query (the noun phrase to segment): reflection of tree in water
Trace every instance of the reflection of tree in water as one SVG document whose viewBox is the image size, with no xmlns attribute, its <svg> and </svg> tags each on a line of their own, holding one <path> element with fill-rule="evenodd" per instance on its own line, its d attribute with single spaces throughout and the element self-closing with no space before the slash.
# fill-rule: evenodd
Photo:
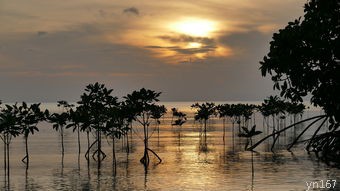
<svg viewBox="0 0 340 191">
<path fill-rule="evenodd" d="M 202 153 L 207 153 L 209 151 L 207 143 L 207 137 L 206 133 L 202 133 L 202 131 L 199 135 L 199 153 L 204 152 Z"/>
<path fill-rule="evenodd" d="M 179 135 L 177 135 L 178 141 L 178 152 L 181 153 L 181 139 L 182 125 L 187 122 L 187 115 L 184 113 L 180 111 L 176 108 L 172 108 L 171 110 L 172 114 L 171 125 L 172 127 L 176 127 L 174 132 L 176 132 L 174 133 Z"/>
<path fill-rule="evenodd" d="M 26 191 L 35 190 L 42 190 L 43 188 L 35 182 L 34 178 L 29 176 L 28 171 L 28 170 L 26 167 L 25 174 L 25 189 Z"/>
</svg>

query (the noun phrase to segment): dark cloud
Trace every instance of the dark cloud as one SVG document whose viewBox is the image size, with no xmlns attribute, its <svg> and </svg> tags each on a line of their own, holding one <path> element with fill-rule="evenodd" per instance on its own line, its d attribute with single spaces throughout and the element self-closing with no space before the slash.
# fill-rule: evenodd
<svg viewBox="0 0 340 191">
<path fill-rule="evenodd" d="M 155 45 L 149 46 L 145 46 L 145 48 L 158 49 L 165 49 L 177 52 L 177 53 L 189 55 L 194 54 L 201 53 L 205 53 L 209 52 L 214 51 L 217 47 L 215 40 L 211 38 L 203 37 L 196 37 L 185 35 L 173 36 L 167 35 L 163 35 L 165 36 L 158 36 L 158 38 L 172 43 L 184 44 L 191 43 L 199 43 L 202 45 L 201 46 L 197 48 L 193 48 L 181 46 L 159 46 Z"/>
<path fill-rule="evenodd" d="M 179 48 L 179 46 L 163 46 L 165 47 L 161 46 L 145 46 L 145 48 L 158 49 L 172 49 Z"/>
<path fill-rule="evenodd" d="M 123 10 L 123 13 L 129 14 L 133 14 L 138 16 L 139 14 L 139 10 L 138 9 L 134 7 L 129 7 L 131 8 L 127 8 Z"/>
<path fill-rule="evenodd" d="M 48 32 L 44 31 L 38 31 L 37 33 L 37 37 L 38 35 L 39 37 L 47 35 Z"/>
<path fill-rule="evenodd" d="M 193 54 L 201 53 L 205 53 L 209 52 L 214 51 L 216 47 L 211 48 L 209 47 L 202 47 L 198 48 L 169 48 L 169 49 L 177 52 L 178 53 L 190 55 Z"/>
<path fill-rule="evenodd" d="M 252 31 L 235 33 L 229 35 L 221 36 L 218 40 L 220 43 L 231 47 L 234 49 L 241 49 L 247 52 L 248 53 L 258 53 L 259 50 L 262 50 L 260 55 L 264 55 L 265 51 L 268 50 L 271 34 L 265 34 L 255 30 L 250 30 Z"/>
<path fill-rule="evenodd" d="M 174 43 L 178 43 L 182 42 L 186 43 L 193 42 L 200 43 L 206 45 L 215 45 L 216 43 L 214 39 L 213 38 L 203 37 L 196 37 L 185 35 L 173 36 L 167 35 L 163 35 L 165 36 L 158 36 L 158 38 Z"/>
</svg>

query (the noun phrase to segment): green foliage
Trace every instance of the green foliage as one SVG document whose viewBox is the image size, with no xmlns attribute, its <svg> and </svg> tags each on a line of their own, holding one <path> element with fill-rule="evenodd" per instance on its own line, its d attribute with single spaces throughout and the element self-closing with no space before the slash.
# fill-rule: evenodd
<svg viewBox="0 0 340 191">
<path fill-rule="evenodd" d="M 340 4 L 338 0 L 309 0 L 305 6 L 303 19 L 300 18 L 288 23 L 286 27 L 273 35 L 273 40 L 270 44 L 270 51 L 261 63 L 261 71 L 263 76 L 271 75 L 274 82 L 274 89 L 281 90 L 281 95 L 292 100 L 294 102 L 301 102 L 304 95 L 311 94 L 311 101 L 315 106 L 319 106 L 323 108 L 328 116 L 334 119 L 330 121 L 334 123 L 339 123 L 340 119 L 340 80 L 339 76 L 340 72 L 340 41 L 339 37 L 340 31 Z"/>
</svg>

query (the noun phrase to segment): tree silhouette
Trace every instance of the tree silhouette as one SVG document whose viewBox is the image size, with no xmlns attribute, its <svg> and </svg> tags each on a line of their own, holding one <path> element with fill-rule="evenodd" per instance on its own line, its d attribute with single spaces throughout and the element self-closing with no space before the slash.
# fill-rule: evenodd
<svg viewBox="0 0 340 191">
<path fill-rule="evenodd" d="M 327 133 L 317 134 L 322 126 L 319 126 L 312 137 L 309 141 L 308 145 L 316 145 L 312 148 L 316 152 L 322 152 L 325 159 L 330 158 L 334 159 L 339 157 L 339 147 L 333 146 L 331 144 L 339 145 L 340 141 L 339 135 L 340 109 L 340 80 L 339 76 L 340 72 L 340 44 L 339 33 L 340 21 L 339 17 L 340 13 L 340 4 L 338 0 L 330 0 L 326 1 L 320 0 L 310 0 L 305 4 L 304 11 L 304 17 L 288 23 L 286 27 L 273 35 L 273 39 L 270 43 L 270 51 L 260 63 L 261 65 L 260 69 L 263 76 L 270 75 L 274 83 L 274 89 L 280 90 L 280 95 L 295 102 L 301 102 L 303 97 L 310 93 L 311 97 L 311 103 L 322 108 L 326 114 L 325 116 L 317 116 L 308 120 L 315 120 L 306 127 L 293 143 L 296 143 L 297 139 L 309 128 L 317 121 L 322 119 L 329 120 L 330 124 L 328 128 L 330 132 Z M 323 140 L 325 144 L 323 147 L 318 147 Z M 279 134 L 282 130 L 275 133 Z"/>
<path fill-rule="evenodd" d="M 339 76 L 340 70 L 340 46 L 339 31 L 340 21 L 339 17 L 340 11 L 340 3 L 336 0 L 323 1 L 321 0 L 309 0 L 304 9 L 305 14 L 303 19 L 299 18 L 293 22 L 289 22 L 286 27 L 273 35 L 273 40 L 270 44 L 270 52 L 265 56 L 260 68 L 263 76 L 271 75 L 273 80 L 275 89 L 281 90 L 281 95 L 292 100 L 293 102 L 302 101 L 302 97 L 310 93 L 312 95 L 311 100 L 314 105 L 322 107 L 328 116 L 333 119 L 333 124 L 339 123 L 340 119 L 340 97 L 334 95 L 339 95 L 340 85 L 340 80 Z"/>
<path fill-rule="evenodd" d="M 158 97 L 160 96 L 161 92 L 156 92 L 151 90 L 147 90 L 143 88 L 138 91 L 134 91 L 130 94 L 124 97 L 126 104 L 132 109 L 130 110 L 134 112 L 134 120 L 136 121 L 143 126 L 144 141 L 144 152 L 143 156 L 140 160 L 140 161 L 144 166 L 146 171 L 150 161 L 149 156 L 149 151 L 155 155 L 159 160 L 160 163 L 162 161 L 160 157 L 152 150 L 150 149 L 148 145 L 148 141 L 150 137 L 149 133 L 150 119 L 157 117 L 154 115 L 159 115 L 160 110 L 160 106 L 155 105 L 155 103 L 159 101 Z"/>
<path fill-rule="evenodd" d="M 74 132 L 77 131 L 78 150 L 78 155 L 80 155 L 81 151 L 80 135 L 81 125 L 86 122 L 84 117 L 85 115 L 83 110 L 82 107 L 76 107 L 75 111 L 72 107 L 69 111 L 69 114 L 68 119 L 69 123 L 66 127 L 66 128 L 70 128 L 73 127 L 72 131 Z"/>
<path fill-rule="evenodd" d="M 61 113 L 54 113 L 49 116 L 48 119 L 49 122 L 52 123 L 53 126 L 52 126 L 55 131 L 59 132 L 61 139 L 61 147 L 62 155 L 64 155 L 64 128 L 67 124 L 69 117 L 69 113 L 67 112 L 63 112 Z M 60 105 L 58 104 L 58 106 L 62 106 Z"/>
<path fill-rule="evenodd" d="M 120 112 L 124 113 L 125 119 L 127 122 L 129 126 L 129 127 L 128 131 L 130 131 L 131 139 L 132 142 L 132 122 L 134 121 L 136 113 L 135 108 L 133 105 L 131 105 L 125 101 L 124 101 L 120 103 L 121 105 L 121 110 Z M 128 153 L 130 152 L 130 148 L 128 132 L 127 132 L 126 139 L 126 152 Z"/>
<path fill-rule="evenodd" d="M 251 147 L 252 145 L 252 137 L 258 135 L 262 133 L 261 131 L 256 131 L 256 125 L 254 125 L 249 131 L 248 128 L 244 127 L 242 127 L 243 132 L 242 132 L 237 136 L 242 137 L 243 137 L 247 138 L 247 142 L 245 146 L 245 150 L 249 149 L 248 148 L 249 143 Z"/>
<path fill-rule="evenodd" d="M 28 138 L 29 134 L 34 134 L 35 131 L 39 131 L 37 124 L 41 121 L 45 119 L 45 114 L 49 113 L 46 110 L 45 113 L 41 111 L 40 107 L 40 103 L 36 104 L 31 104 L 29 107 L 26 102 L 23 102 L 21 106 L 17 107 L 16 107 L 18 114 L 19 118 L 20 116 L 20 121 L 16 121 L 18 122 L 22 132 L 20 132 L 24 135 L 25 141 L 25 148 L 26 154 L 22 161 L 26 163 L 28 168 L 29 161 L 28 142 Z"/>
<path fill-rule="evenodd" d="M 88 160 L 88 154 L 92 146 L 97 142 L 97 148 L 92 156 L 98 163 L 98 168 L 100 168 L 101 161 L 106 157 L 106 154 L 102 151 L 101 146 L 102 132 L 106 131 L 107 124 L 106 124 L 109 119 L 108 117 L 108 113 L 111 107 L 115 107 L 118 104 L 117 101 L 118 98 L 111 95 L 113 89 L 107 89 L 104 84 L 100 84 L 97 82 L 94 84 L 89 84 L 85 89 L 85 93 L 81 94 L 81 99 L 78 103 L 86 113 L 84 113 L 86 121 L 85 120 L 82 129 L 93 128 L 96 132 L 96 139 L 88 149 L 85 155 Z M 97 158 L 94 157 L 97 153 Z M 86 131 L 89 132 L 89 130 Z"/>
<path fill-rule="evenodd" d="M 203 130 L 206 134 L 207 122 L 210 118 L 212 115 L 216 115 L 216 108 L 214 103 L 211 103 L 207 102 L 205 103 L 201 103 L 203 104 L 196 103 L 191 106 L 191 108 L 195 108 L 198 110 L 195 113 L 195 117 L 194 115 L 195 120 L 202 122 L 204 126 L 203 125 L 204 129 Z"/>
<path fill-rule="evenodd" d="M 0 137 L 4 144 L 4 168 L 6 176 L 9 178 L 9 172 L 10 152 L 9 148 L 12 138 L 17 136 L 21 134 L 21 129 L 18 123 L 21 119 L 21 118 L 18 114 L 18 109 L 17 104 L 12 105 L 14 106 L 6 105 L 5 104 L 5 108 L 2 109 L 0 113 Z"/>
<path fill-rule="evenodd" d="M 110 104 L 110 107 L 107 113 L 108 117 L 108 119 L 106 123 L 105 134 L 110 137 L 112 138 L 112 144 L 113 160 L 114 170 L 116 166 L 115 145 L 115 138 L 119 139 L 123 136 L 126 136 L 128 132 L 130 127 L 129 124 L 129 119 L 126 113 L 126 109 L 123 104 L 119 102 L 119 103 L 115 101 L 114 103 Z"/>
<path fill-rule="evenodd" d="M 161 106 L 156 105 L 152 111 L 151 118 L 154 119 L 155 123 L 155 128 L 153 132 L 152 133 L 156 130 L 157 130 L 158 134 L 158 141 L 159 139 L 159 135 L 160 131 L 159 127 L 161 122 L 160 123 L 160 118 L 161 118 L 166 114 L 167 110 L 164 105 L 159 105 Z M 152 136 L 152 135 L 153 134 L 149 135 Z"/>
<path fill-rule="evenodd" d="M 177 108 L 173 108 L 171 109 L 172 113 L 172 118 L 171 125 L 174 126 L 179 126 L 181 127 L 187 120 L 186 114 L 182 112 L 180 112 Z M 174 121 L 173 120 L 174 118 L 178 118 Z"/>
<path fill-rule="evenodd" d="M 220 116 L 218 117 L 223 119 L 223 141 L 225 140 L 225 136 L 226 120 L 227 117 L 232 117 L 231 111 L 231 107 L 230 104 L 220 104 L 222 105 L 218 105 L 216 108 L 219 115 Z"/>
<path fill-rule="evenodd" d="M 249 131 L 247 127 L 242 127 L 243 131 L 244 132 L 242 132 L 237 136 L 242 137 L 248 138 L 247 139 L 247 141 L 245 146 L 245 150 L 248 150 L 248 145 L 252 146 L 252 137 L 253 137 L 262 133 L 261 131 L 256 131 L 256 125 L 254 125 Z M 252 183 L 253 185 L 254 177 L 254 162 L 253 151 L 251 151 L 251 161 Z"/>
</svg>

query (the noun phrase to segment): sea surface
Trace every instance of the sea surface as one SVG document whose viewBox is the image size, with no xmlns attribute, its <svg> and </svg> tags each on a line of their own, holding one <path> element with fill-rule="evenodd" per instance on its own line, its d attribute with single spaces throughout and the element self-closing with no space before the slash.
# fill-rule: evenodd
<svg viewBox="0 0 340 191">
<path fill-rule="evenodd" d="M 59 133 L 52 129 L 52 125 L 45 122 L 39 124 L 40 131 L 29 137 L 29 143 L 30 163 L 28 169 L 21 160 L 24 156 L 25 150 L 24 137 L 13 138 L 10 148 L 10 169 L 9 186 L 5 180 L 3 157 L 3 144 L 0 145 L 0 190 L 58 190 L 163 190 L 168 191 L 189 190 L 204 190 L 213 191 L 217 190 L 244 191 L 248 190 L 257 191 L 267 191 L 340 190 L 340 169 L 331 167 L 320 161 L 312 154 L 308 154 L 303 148 L 303 144 L 294 148 L 291 153 L 287 151 L 285 145 L 291 142 L 303 129 L 308 123 L 300 125 L 281 136 L 274 153 L 270 151 L 271 140 L 263 142 L 254 152 L 244 150 L 246 139 L 237 136 L 239 126 L 235 125 L 233 134 L 231 121 L 227 120 L 225 137 L 223 140 L 223 120 L 218 118 L 209 119 L 206 137 L 202 135 L 200 123 L 192 121 L 194 111 L 189 108 L 193 102 L 164 102 L 168 109 L 176 107 L 188 114 L 188 121 L 180 128 L 171 126 L 171 114 L 166 115 L 161 121 L 159 133 L 151 124 L 150 131 L 152 135 L 149 141 L 149 147 L 161 157 L 162 161 L 159 165 L 158 160 L 151 154 L 150 167 L 146 171 L 139 160 L 143 155 L 143 144 L 141 127 L 135 124 L 133 132 L 129 136 L 129 143 L 130 153 L 126 152 L 126 139 L 116 140 L 115 145 L 117 164 L 115 172 L 112 160 L 112 142 L 110 138 L 102 138 L 103 151 L 107 154 L 99 170 L 96 161 L 91 157 L 89 164 L 84 156 L 87 148 L 86 133 L 81 133 L 81 154 L 78 156 L 77 134 L 70 129 L 65 130 L 64 142 L 65 148 L 65 155 L 61 156 L 61 139 Z M 264 132 L 253 139 L 253 143 L 268 134 L 268 129 L 260 114 L 256 113 L 253 120 L 249 123 L 249 127 L 256 124 L 258 130 Z M 313 107 L 304 112 L 303 119 L 323 113 Z M 42 106 L 56 112 L 62 111 L 57 108 L 55 103 L 49 103 Z M 332 184 L 336 181 L 335 188 L 326 189 L 326 181 Z M 305 139 L 314 133 L 311 128 L 301 139 Z M 291 124 L 292 120 L 289 116 L 285 121 L 286 125 Z M 311 182 L 318 182 L 311 187 L 306 186 Z M 91 133 L 90 140 L 94 142 L 94 137 Z"/>
</svg>

